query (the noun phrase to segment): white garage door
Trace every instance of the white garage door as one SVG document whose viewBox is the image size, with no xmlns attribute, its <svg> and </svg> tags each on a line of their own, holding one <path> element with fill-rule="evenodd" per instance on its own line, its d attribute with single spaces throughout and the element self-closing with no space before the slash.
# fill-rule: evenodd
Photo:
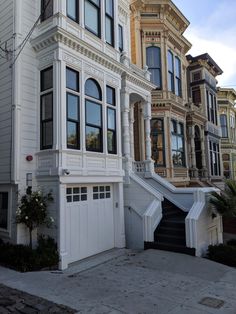
<svg viewBox="0 0 236 314">
<path fill-rule="evenodd" d="M 67 234 L 66 234 L 69 257 L 69 263 L 76 261 L 101 252 L 110 249 L 114 247 L 114 223 L 112 186 L 110 185 L 91 185 L 87 186 L 79 186 L 67 187 L 67 191 L 66 226 Z"/>
</svg>

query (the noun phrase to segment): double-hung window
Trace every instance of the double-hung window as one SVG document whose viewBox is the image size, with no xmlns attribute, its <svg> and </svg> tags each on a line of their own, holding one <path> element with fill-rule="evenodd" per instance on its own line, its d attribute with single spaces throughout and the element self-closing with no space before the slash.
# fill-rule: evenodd
<svg viewBox="0 0 236 314">
<path fill-rule="evenodd" d="M 0 192 L 0 229 L 8 230 L 8 192 Z"/>
<path fill-rule="evenodd" d="M 105 34 L 106 42 L 111 45 L 114 46 L 114 0 L 105 0 Z"/>
<path fill-rule="evenodd" d="M 163 119 L 159 119 L 155 118 L 151 120 L 151 130 L 152 150 L 152 158 L 154 161 L 154 163 L 155 167 L 164 166 L 165 166 L 165 162 L 164 139 L 164 123 Z"/>
<path fill-rule="evenodd" d="M 85 0 L 84 3 L 84 14 L 85 24 L 85 28 L 96 35 L 96 36 L 100 37 L 101 33 L 101 28 L 100 23 L 101 25 L 100 10 L 100 0 Z"/>
<path fill-rule="evenodd" d="M 41 71 L 41 95 L 40 107 L 41 115 L 40 113 L 41 120 L 40 127 L 41 141 L 40 139 L 41 145 L 41 149 L 48 149 L 52 148 L 53 144 L 53 66 Z"/>
<path fill-rule="evenodd" d="M 107 113 L 107 147 L 108 153 L 112 154 L 116 154 L 117 153 L 117 149 L 116 130 L 116 107 L 115 109 L 116 104 L 116 100 L 115 89 L 107 85 L 106 89 L 106 93 Z"/>
<path fill-rule="evenodd" d="M 227 138 L 228 136 L 228 129 L 227 122 L 227 118 L 226 114 L 221 114 L 220 117 L 221 128 L 222 132 L 222 136 L 223 138 Z"/>
<path fill-rule="evenodd" d="M 47 19 L 53 15 L 53 1 L 55 0 L 41 0 L 41 21 L 43 21 Z"/>
<path fill-rule="evenodd" d="M 171 129 L 171 137 L 172 157 L 172 161 L 174 166 L 185 166 L 185 157 L 184 138 L 184 128 L 183 124 L 178 122 L 174 120 L 172 120 Z"/>
<path fill-rule="evenodd" d="M 221 175 L 220 158 L 219 148 L 219 144 L 212 141 L 209 142 L 210 146 L 210 155 L 211 171 L 211 175 L 214 176 L 219 176 Z"/>
<path fill-rule="evenodd" d="M 175 94 L 180 97 L 182 96 L 181 79 L 181 63 L 179 58 L 177 57 L 175 57 Z"/>
<path fill-rule="evenodd" d="M 69 68 L 66 68 L 66 85 L 67 93 L 66 91 L 67 105 L 67 147 L 69 148 L 76 149 L 80 149 L 80 111 L 79 78 L 79 73 L 76 71 Z"/>
<path fill-rule="evenodd" d="M 162 85 L 161 74 L 161 51 L 159 47 L 153 47 L 147 47 L 146 52 L 146 61 L 148 68 L 148 69 L 151 74 L 151 82 L 157 86 L 157 89 L 161 89 Z"/>
<path fill-rule="evenodd" d="M 102 127 L 103 129 L 102 116 L 102 96 L 101 89 L 99 85 L 96 81 L 92 79 L 88 79 L 85 84 L 85 96 L 86 94 L 85 102 L 86 124 L 85 130 L 86 136 L 86 148 L 88 151 L 103 152 L 103 134 Z"/>
<path fill-rule="evenodd" d="M 67 0 L 67 16 L 71 19 L 78 23 L 79 21 L 79 0 Z"/>
<path fill-rule="evenodd" d="M 118 44 L 120 53 L 121 51 L 122 53 L 124 49 L 123 34 L 123 29 L 122 25 L 119 24 L 118 26 L 119 38 L 119 42 Z"/>
<path fill-rule="evenodd" d="M 168 90 L 174 93 L 175 92 L 174 81 L 174 60 L 172 52 L 169 49 L 168 51 Z"/>
</svg>

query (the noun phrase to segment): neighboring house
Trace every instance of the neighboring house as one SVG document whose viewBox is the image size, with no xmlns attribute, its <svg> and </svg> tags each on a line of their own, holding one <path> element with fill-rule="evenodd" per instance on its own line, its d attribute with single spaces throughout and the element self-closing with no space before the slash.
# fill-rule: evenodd
<svg viewBox="0 0 236 314">
<path fill-rule="evenodd" d="M 188 251 L 199 256 L 204 253 L 208 244 L 222 242 L 221 217 L 212 219 L 207 209 L 206 197 L 213 189 L 178 189 L 164 179 L 155 174 L 152 158 L 150 121 L 151 117 L 151 92 L 155 87 L 145 65 L 131 63 L 131 47 L 133 43 L 130 38 L 130 12 L 129 1 L 101 0 L 46 0 L 40 1 L 0 0 L 0 32 L 2 47 L 0 62 L 0 130 L 0 238 L 17 243 L 28 243 L 27 233 L 23 227 L 14 223 L 17 206 L 17 192 L 23 194 L 28 187 L 52 192 L 55 201 L 49 210 L 55 220 L 57 228 L 46 230 L 38 230 L 54 237 L 58 243 L 61 269 L 67 268 L 68 264 L 115 247 L 141 248 L 156 244 L 161 238 L 158 227 L 166 221 L 170 224 L 166 203 L 170 209 L 172 218 L 177 216 L 180 220 L 180 234 L 169 235 L 180 243 L 176 246 L 172 242 L 168 249 Z M 181 96 L 181 77 L 186 75 L 185 62 L 175 49 L 175 42 L 172 38 L 173 59 L 175 63 L 170 74 L 174 78 L 179 96 L 169 90 L 165 95 L 171 102 L 172 109 L 166 119 L 173 126 L 172 135 L 177 147 L 172 146 L 172 163 L 175 158 L 178 168 L 172 167 L 169 176 L 176 177 L 178 182 L 188 180 L 186 151 L 182 148 L 186 145 L 186 129 L 184 124 L 186 113 Z M 165 0 L 164 10 L 159 5 L 160 13 L 156 18 L 175 22 L 180 38 L 187 22 L 171 1 Z M 182 38 L 185 51 L 190 45 Z M 167 34 L 163 32 L 160 39 L 165 42 Z M 41 13 L 40 22 L 31 30 Z M 185 74 L 178 72 L 182 67 Z M 167 89 L 167 75 L 165 83 Z"/>
<path fill-rule="evenodd" d="M 236 90 L 229 88 L 218 88 L 217 92 L 218 98 L 218 102 L 220 119 L 221 131 L 222 135 L 221 144 L 221 149 L 223 165 L 223 174 L 225 179 L 236 179 L 236 124 L 235 126 L 236 110 L 235 106 L 236 98 Z"/>
<path fill-rule="evenodd" d="M 139 66 L 147 65 L 151 75 L 151 81 L 156 86 L 152 93 L 152 117 L 151 126 L 152 148 L 152 158 L 154 161 L 155 172 L 168 180 L 177 186 L 186 186 L 189 182 L 189 170 L 187 147 L 187 137 L 186 122 L 188 97 L 187 88 L 187 69 L 188 63 L 185 56 L 191 47 L 191 45 L 183 34 L 189 24 L 189 22 L 171 1 L 133 1 L 131 6 L 132 12 L 131 20 L 132 46 L 132 61 Z M 138 160 L 138 154 L 136 154 L 134 159 Z"/>
<path fill-rule="evenodd" d="M 190 101 L 188 105 L 189 109 L 187 117 L 188 134 L 189 142 L 188 144 L 190 156 L 190 173 L 192 185 L 200 180 L 204 183 L 212 183 L 223 187 L 222 178 L 222 168 L 220 143 L 221 137 L 221 131 L 218 108 L 217 101 L 217 82 L 216 77 L 222 74 L 223 72 L 212 58 L 206 53 L 201 55 L 193 57 L 189 55 L 186 57 L 189 62 L 188 70 L 189 92 Z"/>
</svg>

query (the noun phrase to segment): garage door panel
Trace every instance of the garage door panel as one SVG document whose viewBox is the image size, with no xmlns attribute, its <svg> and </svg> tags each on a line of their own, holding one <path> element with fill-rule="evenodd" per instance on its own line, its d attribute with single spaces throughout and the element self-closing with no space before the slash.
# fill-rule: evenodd
<svg viewBox="0 0 236 314">
<path fill-rule="evenodd" d="M 87 187 L 88 193 L 87 201 L 74 202 L 67 204 L 67 245 L 69 256 L 69 262 L 73 262 L 115 247 L 114 246 L 114 242 L 113 199 L 112 198 L 93 200 L 93 189 L 91 185 L 90 187 Z"/>
</svg>

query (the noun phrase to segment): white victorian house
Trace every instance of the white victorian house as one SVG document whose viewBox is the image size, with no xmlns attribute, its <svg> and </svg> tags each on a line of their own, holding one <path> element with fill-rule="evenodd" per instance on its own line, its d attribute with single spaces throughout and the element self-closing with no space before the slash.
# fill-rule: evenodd
<svg viewBox="0 0 236 314">
<path fill-rule="evenodd" d="M 150 74 L 145 66 L 144 70 L 131 64 L 130 17 L 129 1 L 119 0 L 66 0 L 46 0 L 40 1 L 14 0 L 0 1 L 0 45 L 1 49 L 0 70 L 0 237 L 6 241 L 25 244 L 28 240 L 26 231 L 13 223 L 17 206 L 17 191 L 23 193 L 28 186 L 46 191 L 52 190 L 54 202 L 50 209 L 51 213 L 55 219 L 57 228 L 42 231 L 54 237 L 58 244 L 61 269 L 68 268 L 68 264 L 115 247 L 120 248 L 127 246 L 134 248 L 155 247 L 157 243 L 165 249 L 166 241 L 175 250 L 175 246 L 170 239 L 163 239 L 163 234 L 159 234 L 158 225 L 168 220 L 164 210 L 166 202 L 174 208 L 174 215 L 169 223 L 174 223 L 177 216 L 182 219 L 181 243 L 177 244 L 177 249 L 192 249 L 191 254 L 201 255 L 209 244 L 222 241 L 221 218 L 212 219 L 207 210 L 206 198 L 211 189 L 178 189 L 154 173 L 151 155 L 150 123 L 151 115 L 151 90 L 156 87 L 150 82 Z"/>
</svg>

